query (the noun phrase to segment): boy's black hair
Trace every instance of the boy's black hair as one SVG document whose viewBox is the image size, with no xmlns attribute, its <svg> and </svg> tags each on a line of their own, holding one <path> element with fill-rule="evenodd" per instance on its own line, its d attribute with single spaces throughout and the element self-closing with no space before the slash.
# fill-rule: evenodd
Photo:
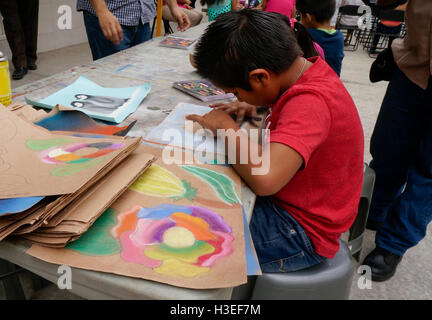
<svg viewBox="0 0 432 320">
<path fill-rule="evenodd" d="M 279 74 L 287 69 L 302 52 L 297 42 L 293 31 L 290 27 L 289 19 L 284 15 L 250 9 L 244 9 L 240 11 L 233 11 L 219 15 L 208 27 L 196 46 L 194 57 L 198 73 L 218 85 L 229 88 L 241 88 L 247 90 L 251 90 L 249 82 L 249 74 L 253 69 L 263 68 Z"/>
<path fill-rule="evenodd" d="M 335 0 L 296 0 L 296 8 L 302 15 L 306 15 L 308 13 L 314 17 L 317 22 L 322 23 L 331 20 L 332 17 L 336 9 L 336 4 Z"/>
</svg>

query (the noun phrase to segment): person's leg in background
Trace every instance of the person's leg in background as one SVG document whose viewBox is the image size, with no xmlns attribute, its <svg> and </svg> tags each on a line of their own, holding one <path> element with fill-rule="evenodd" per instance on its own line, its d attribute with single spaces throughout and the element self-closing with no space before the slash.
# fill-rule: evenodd
<svg viewBox="0 0 432 320">
<path fill-rule="evenodd" d="M 370 266 L 372 270 L 372 280 L 377 281 L 385 281 L 394 275 L 397 266 L 406 250 L 414 246 L 424 237 L 427 225 L 432 219 L 432 113 L 428 108 L 432 97 L 430 84 L 427 91 L 423 90 L 408 79 L 401 71 L 397 70 L 389 84 L 374 130 L 371 141 L 371 149 L 372 159 L 370 166 L 376 172 L 376 180 L 368 220 L 368 229 L 377 230 L 376 239 L 376 247 L 365 259 L 363 263 Z"/>
<path fill-rule="evenodd" d="M 123 34 L 123 41 L 119 44 L 115 44 L 110 41 L 106 39 L 101 28 L 97 17 L 85 11 L 84 10 L 83 14 L 86 31 L 89 44 L 92 52 L 93 60 L 97 60 L 104 57 L 115 53 L 128 48 L 132 46 L 136 27 L 122 26 Z"/>
<path fill-rule="evenodd" d="M 199 10 L 195 9 L 192 10 L 184 8 L 181 8 L 185 13 L 188 17 L 191 23 L 191 27 L 198 25 L 201 21 L 203 17 L 203 15 Z M 163 18 L 169 21 L 171 21 L 176 22 L 175 18 L 172 15 L 168 7 L 167 5 L 163 6 Z"/>
<path fill-rule="evenodd" d="M 22 25 L 25 40 L 27 63 L 27 68 L 30 70 L 36 70 L 37 68 L 36 64 L 37 56 L 38 23 L 39 0 L 29 0 L 25 1 L 19 1 L 19 13 Z"/>
<path fill-rule="evenodd" d="M 26 50 L 24 34 L 19 13 L 19 9 L 18 4 L 19 0 L 6 0 L 0 1 L 0 12 L 3 18 L 3 23 L 6 36 L 9 45 L 12 52 L 12 62 L 15 69 L 12 75 L 13 80 L 17 80 L 22 79 L 27 72 L 27 65 Z"/>
<path fill-rule="evenodd" d="M 136 45 L 140 44 L 146 41 L 150 40 L 151 36 L 151 29 L 150 24 L 149 22 L 144 24 L 140 23 L 136 28 L 135 35 L 134 33 L 134 38 L 131 45 L 133 46 Z"/>
<path fill-rule="evenodd" d="M 381 37 L 381 33 L 384 33 L 383 28 L 384 26 L 380 23 L 382 22 L 378 22 L 377 28 L 373 38 L 372 40 L 372 44 L 369 52 L 373 54 L 376 53 L 376 49 L 378 44 Z"/>
</svg>

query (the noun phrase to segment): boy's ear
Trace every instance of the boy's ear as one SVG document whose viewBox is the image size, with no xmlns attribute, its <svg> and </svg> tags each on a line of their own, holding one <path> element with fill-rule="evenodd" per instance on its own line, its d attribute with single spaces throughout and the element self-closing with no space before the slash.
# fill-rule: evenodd
<svg viewBox="0 0 432 320">
<path fill-rule="evenodd" d="M 271 75 L 269 71 L 265 69 L 256 69 L 252 70 L 249 74 L 249 82 L 253 90 L 258 90 L 264 87 L 267 87 L 269 83 Z"/>
<path fill-rule="evenodd" d="M 306 13 L 304 16 L 302 13 L 301 17 L 301 21 L 305 22 L 302 24 L 307 25 L 311 25 L 311 24 L 313 21 L 313 17 L 310 13 Z"/>
</svg>

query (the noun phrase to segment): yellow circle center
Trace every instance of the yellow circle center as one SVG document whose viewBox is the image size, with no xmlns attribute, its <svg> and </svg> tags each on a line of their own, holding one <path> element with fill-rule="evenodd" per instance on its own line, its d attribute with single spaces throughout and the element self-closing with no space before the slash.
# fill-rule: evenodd
<svg viewBox="0 0 432 320">
<path fill-rule="evenodd" d="M 195 237 L 193 233 L 187 229 L 183 227 L 177 227 L 177 226 L 171 228 L 164 232 L 163 237 L 163 243 L 170 247 L 175 248 L 184 248 L 189 247 L 193 245 L 195 241 Z"/>
</svg>

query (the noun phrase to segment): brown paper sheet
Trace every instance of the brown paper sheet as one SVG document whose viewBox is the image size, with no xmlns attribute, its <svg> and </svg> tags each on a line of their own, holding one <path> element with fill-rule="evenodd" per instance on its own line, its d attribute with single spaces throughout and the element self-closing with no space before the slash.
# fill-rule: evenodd
<svg viewBox="0 0 432 320">
<path fill-rule="evenodd" d="M 93 139 L 62 135 L 52 134 L 45 130 L 29 123 L 5 108 L 0 108 L 0 198 L 10 198 L 70 194 L 76 192 L 91 180 L 100 178 L 103 168 L 122 155 L 129 148 L 136 149 L 137 139 L 125 139 L 120 142 L 118 139 Z"/>
<path fill-rule="evenodd" d="M 52 263 L 69 265 L 75 267 L 152 280 L 182 287 L 201 289 L 231 287 L 243 284 L 247 281 L 242 207 L 240 201 L 240 177 L 229 167 L 210 165 L 188 165 L 184 167 L 173 164 L 167 166 L 160 158 L 125 192 L 111 206 L 93 225 L 86 233 L 63 249 L 57 249 L 34 245 L 26 253 Z M 161 157 L 161 149 L 146 147 L 147 152 Z"/>
<path fill-rule="evenodd" d="M 35 229 L 37 230 L 25 238 L 31 240 L 32 236 L 47 237 L 71 237 L 79 235 L 85 232 L 102 213 L 132 184 L 151 164 L 156 159 L 153 155 L 146 153 L 144 147 L 141 146 L 117 167 L 109 173 L 98 183 L 91 188 L 82 196 L 76 200 L 49 220 L 45 226 Z M 39 238 L 38 242 L 43 244 L 43 238 Z M 51 244 L 48 239 L 47 244 Z M 65 245 L 70 241 L 65 241 Z M 22 232 L 15 234 L 24 234 Z"/>
</svg>

